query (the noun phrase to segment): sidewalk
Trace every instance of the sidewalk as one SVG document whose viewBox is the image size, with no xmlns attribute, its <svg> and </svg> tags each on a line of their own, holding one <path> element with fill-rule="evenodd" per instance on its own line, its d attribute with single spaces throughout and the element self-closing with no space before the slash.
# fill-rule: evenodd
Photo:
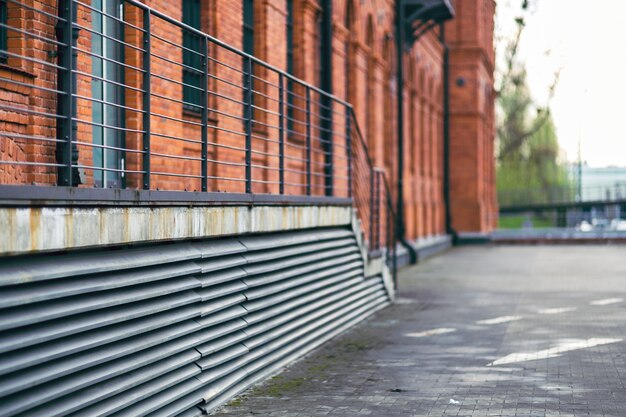
<svg viewBox="0 0 626 417">
<path fill-rule="evenodd" d="M 365 323 L 327 344 L 266 383 L 250 390 L 215 413 L 220 416 L 383 416 L 626 416 L 626 265 L 626 246 L 478 246 L 457 249 L 401 272 L 399 300 L 395 305 L 380 312 Z"/>
</svg>

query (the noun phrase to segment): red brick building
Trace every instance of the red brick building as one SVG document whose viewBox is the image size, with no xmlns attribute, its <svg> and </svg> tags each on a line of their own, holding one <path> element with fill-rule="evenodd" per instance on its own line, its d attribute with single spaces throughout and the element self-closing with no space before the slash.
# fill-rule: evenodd
<svg viewBox="0 0 626 417">
<path fill-rule="evenodd" d="M 395 192 L 397 157 L 396 55 L 394 37 L 394 2 L 385 0 L 324 2 L 320 0 L 188 1 L 185 7 L 179 2 L 152 0 L 146 2 L 150 7 L 248 53 L 314 86 L 323 88 L 324 69 L 332 68 L 331 93 L 353 105 L 357 121 L 375 165 L 384 168 Z M 141 87 L 144 62 L 141 49 L 145 23 L 137 7 L 116 5 L 108 1 L 78 3 L 76 13 L 80 29 L 77 44 L 77 164 L 83 186 L 142 188 L 141 172 L 143 115 Z M 446 24 L 445 42 L 450 49 L 449 106 L 449 206 L 452 230 L 459 232 L 487 232 L 495 226 L 493 91 L 493 1 L 455 1 L 456 18 Z M 7 50 L 0 72 L 0 90 L 2 131 L 12 134 L 2 137 L 0 183 L 49 184 L 57 183 L 55 149 L 55 127 L 57 107 L 56 78 L 55 59 L 45 39 L 55 39 L 56 1 L 34 1 L 29 7 L 43 11 L 45 16 L 11 2 L 5 3 L 7 25 L 36 32 L 41 38 L 28 37 L 17 31 L 5 30 Z M 446 234 L 446 203 L 444 195 L 444 46 L 437 27 L 424 35 L 405 55 L 404 116 L 404 208 L 407 239 Z M 193 37 L 174 30 L 164 20 L 152 18 L 152 95 L 151 142 L 151 190 L 200 190 L 202 114 L 186 96 L 200 104 L 182 83 L 193 79 L 179 63 L 195 66 L 193 52 L 179 45 L 195 46 Z M 245 101 L 240 89 L 242 58 L 219 45 L 208 44 L 208 102 L 207 191 L 245 192 L 242 138 Z M 254 64 L 252 124 L 252 193 L 277 193 L 277 135 L 278 77 L 271 71 Z M 305 149 L 303 87 L 285 85 L 289 110 L 285 150 L 286 194 L 303 194 Z M 312 155 L 312 194 L 324 194 L 324 149 L 314 140 Z M 330 66 L 321 62 L 324 13 L 328 3 L 332 9 L 332 56 Z M 320 102 L 309 109 L 314 138 L 323 132 Z M 335 144 L 335 166 L 347 173 L 344 144 Z M 341 115 L 334 115 L 332 121 L 341 126 Z M 96 6 L 111 13 L 100 17 Z M 94 72 L 110 80 L 105 82 L 93 77 Z M 95 34 L 104 26 L 110 35 Z M 115 95 L 117 104 L 104 104 Z M 124 41 L 118 44 L 112 39 L 117 36 Z M 28 108 L 27 112 L 12 111 L 17 108 Z"/>
</svg>

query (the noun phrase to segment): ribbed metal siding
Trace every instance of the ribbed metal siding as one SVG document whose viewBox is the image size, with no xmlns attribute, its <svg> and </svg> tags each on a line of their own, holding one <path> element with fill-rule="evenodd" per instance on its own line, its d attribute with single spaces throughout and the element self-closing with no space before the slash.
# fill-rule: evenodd
<svg viewBox="0 0 626 417">
<path fill-rule="evenodd" d="M 365 279 L 362 255 L 351 230 L 338 228 L 117 250 L 105 250 L 69 255 L 54 255 L 0 260 L 0 416 L 13 416 L 196 416 L 211 409 L 389 303 L 381 277 Z"/>
</svg>

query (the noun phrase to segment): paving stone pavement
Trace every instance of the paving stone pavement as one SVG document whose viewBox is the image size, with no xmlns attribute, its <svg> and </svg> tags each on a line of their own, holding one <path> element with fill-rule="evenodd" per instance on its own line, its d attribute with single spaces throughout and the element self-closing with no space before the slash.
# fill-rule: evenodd
<svg viewBox="0 0 626 417">
<path fill-rule="evenodd" d="M 626 335 L 626 246 L 475 246 L 458 248 L 400 272 L 398 302 L 328 343 L 268 381 L 249 390 L 215 413 L 219 416 L 244 416 L 253 415 L 286 417 L 333 416 L 559 416 L 626 416 Z"/>
</svg>

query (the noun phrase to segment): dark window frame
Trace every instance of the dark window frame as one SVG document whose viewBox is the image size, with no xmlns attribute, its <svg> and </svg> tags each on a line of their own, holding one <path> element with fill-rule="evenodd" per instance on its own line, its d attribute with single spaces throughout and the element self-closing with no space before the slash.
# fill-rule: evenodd
<svg viewBox="0 0 626 417">
<path fill-rule="evenodd" d="M 203 56 L 198 54 L 203 54 L 203 48 L 202 44 L 205 40 L 205 38 L 189 31 L 183 30 L 183 66 L 183 111 L 198 114 L 202 113 L 204 91 L 207 87 L 203 87 Z M 182 0 L 182 22 L 188 26 L 201 31 L 201 0 Z"/>
<path fill-rule="evenodd" d="M 8 51 L 8 31 L 6 26 L 0 26 L 0 51 Z M 7 26 L 8 18 L 8 9 L 6 0 L 0 0 L 0 23 Z M 8 60 L 8 56 L 5 52 L 0 52 L 0 64 L 6 64 Z"/>
<path fill-rule="evenodd" d="M 294 75 L 295 66 L 294 35 L 294 1 L 287 1 L 286 20 L 286 72 L 291 75 Z M 289 135 L 294 132 L 294 113 L 295 100 L 294 83 L 292 79 L 288 77 L 286 84 L 287 130 Z"/>
</svg>

